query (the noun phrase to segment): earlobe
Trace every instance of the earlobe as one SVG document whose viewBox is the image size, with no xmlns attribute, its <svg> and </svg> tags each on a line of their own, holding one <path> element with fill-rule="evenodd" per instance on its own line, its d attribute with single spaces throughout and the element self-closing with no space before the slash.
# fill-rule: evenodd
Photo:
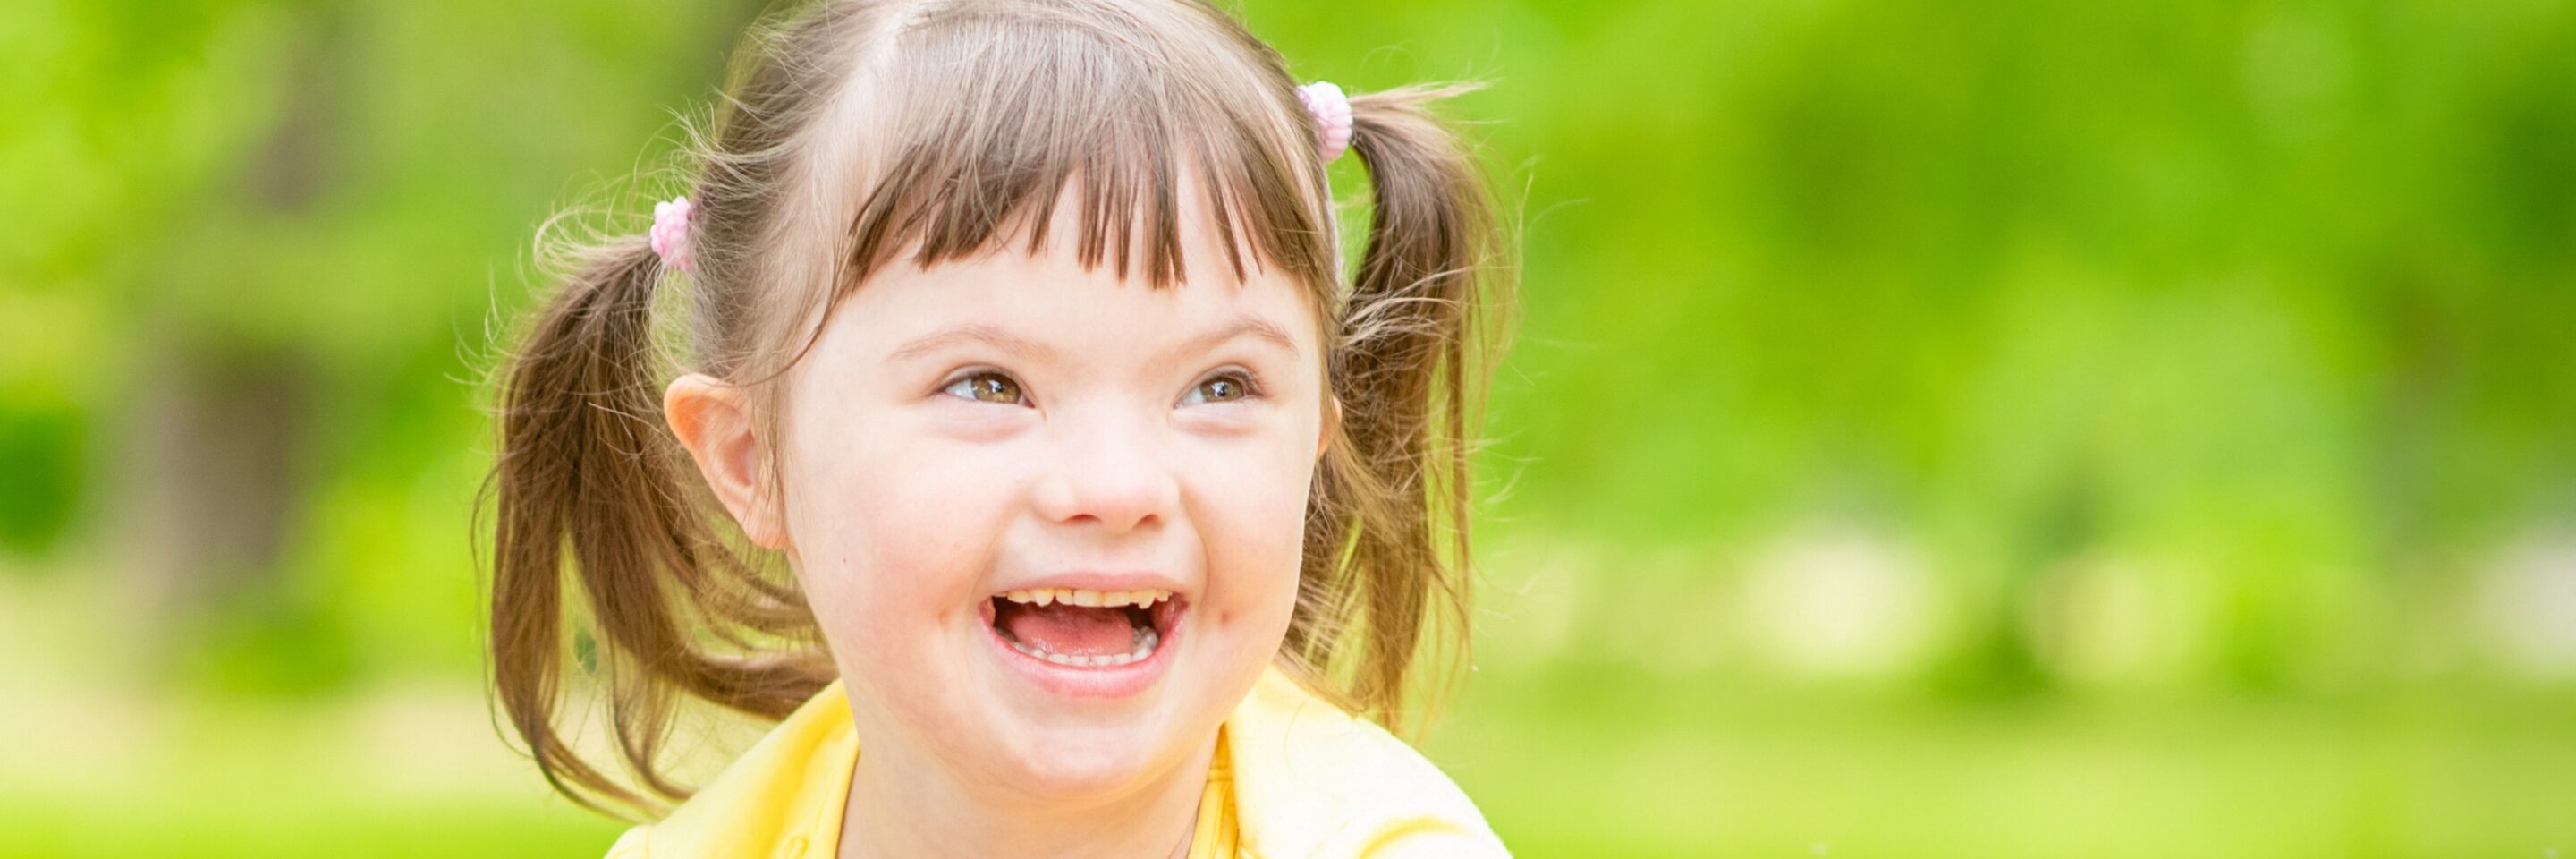
<svg viewBox="0 0 2576 859">
<path fill-rule="evenodd" d="M 1332 440 L 1339 432 L 1344 410 L 1338 397 L 1328 395 L 1321 429 L 1315 454 L 1316 459 L 1320 461 L 1328 451 Z"/>
<path fill-rule="evenodd" d="M 741 389 L 704 374 L 688 374 L 674 380 L 665 391 L 664 410 L 669 427 L 696 464 L 710 488 L 754 544 L 771 549 L 785 548 L 785 530 L 762 469 L 765 458 Z"/>
</svg>

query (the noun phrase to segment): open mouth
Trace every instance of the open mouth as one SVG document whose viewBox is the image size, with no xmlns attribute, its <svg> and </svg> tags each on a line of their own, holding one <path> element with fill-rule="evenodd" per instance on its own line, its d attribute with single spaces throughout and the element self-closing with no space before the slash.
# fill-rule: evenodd
<svg viewBox="0 0 2576 859">
<path fill-rule="evenodd" d="M 989 619 L 998 638 L 1022 655 L 1057 665 L 1080 668 L 1107 668 L 1137 664 L 1150 658 L 1169 640 L 1182 606 L 1171 592 L 1158 590 L 1104 591 L 1062 588 L 1042 588 L 1009 591 L 992 597 Z"/>
</svg>

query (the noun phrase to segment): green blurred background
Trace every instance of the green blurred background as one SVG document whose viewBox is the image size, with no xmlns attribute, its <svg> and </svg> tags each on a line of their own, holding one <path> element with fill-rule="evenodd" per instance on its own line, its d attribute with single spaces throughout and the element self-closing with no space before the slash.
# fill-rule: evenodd
<svg viewBox="0 0 2576 859">
<path fill-rule="evenodd" d="M 2139 2 L 2132 0 L 1699 0 L 1374 3 L 1251 1 L 1242 11 L 1306 75 L 1364 89 L 1461 76 L 1494 84 L 1463 101 L 1526 235 L 1524 325 L 1494 397 L 1477 673 L 1426 746 L 1527 856 L 2576 857 L 2576 78 L 2576 11 L 2563 1 Z M 483 708 L 472 497 L 488 458 L 486 358 L 532 292 L 530 236 L 550 212 L 587 204 L 640 231 L 683 110 L 702 107 L 753 0 L 10 0 L 0 11 L 0 580 L 0 852 L 12 856 L 596 856 L 619 826 L 550 797 Z"/>
</svg>

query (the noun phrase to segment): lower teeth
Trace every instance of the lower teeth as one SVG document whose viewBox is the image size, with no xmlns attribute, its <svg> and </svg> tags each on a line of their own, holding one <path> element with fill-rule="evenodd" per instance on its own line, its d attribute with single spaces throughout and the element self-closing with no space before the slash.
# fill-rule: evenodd
<svg viewBox="0 0 2576 859">
<path fill-rule="evenodd" d="M 1088 667 L 1105 667 L 1132 664 L 1149 656 L 1159 644 L 1159 636 L 1152 628 L 1143 628 L 1138 631 L 1133 648 L 1127 654 L 1071 655 L 1048 652 L 1017 641 L 1005 638 L 1012 648 L 1026 655 L 1060 665 Z"/>
</svg>

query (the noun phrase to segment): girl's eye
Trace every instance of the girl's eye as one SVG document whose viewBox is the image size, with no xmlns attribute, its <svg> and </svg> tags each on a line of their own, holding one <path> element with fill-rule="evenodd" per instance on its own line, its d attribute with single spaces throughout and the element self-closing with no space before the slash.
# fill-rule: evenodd
<svg viewBox="0 0 2576 859">
<path fill-rule="evenodd" d="M 1255 393 L 1251 380 L 1247 374 L 1235 372 L 1206 379 L 1194 387 L 1182 400 L 1182 405 L 1195 405 L 1236 401 L 1252 397 Z"/>
<path fill-rule="evenodd" d="M 1024 404 L 1025 398 L 1019 383 L 1004 375 L 993 372 L 978 372 L 954 381 L 945 388 L 943 392 L 963 399 L 1000 404 L 1017 405 Z"/>
</svg>

